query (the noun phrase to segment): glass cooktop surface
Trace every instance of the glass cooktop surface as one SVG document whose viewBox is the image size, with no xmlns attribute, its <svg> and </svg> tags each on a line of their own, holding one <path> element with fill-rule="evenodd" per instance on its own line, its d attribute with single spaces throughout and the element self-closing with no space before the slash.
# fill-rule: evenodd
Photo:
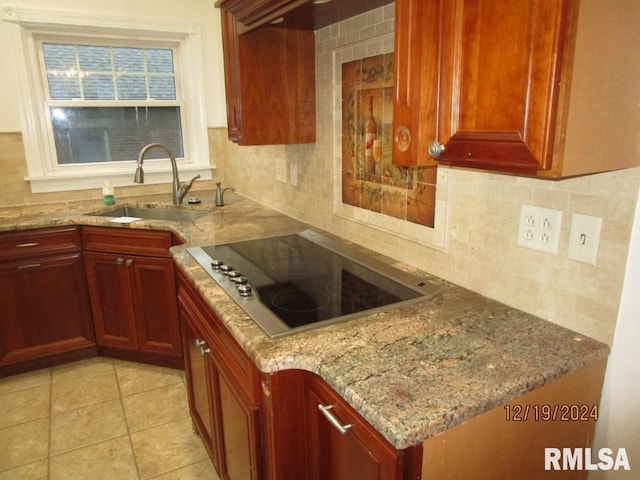
<svg viewBox="0 0 640 480">
<path fill-rule="evenodd" d="M 188 248 L 189 252 L 242 308 L 273 338 L 307 329 L 312 327 L 349 319 L 429 297 L 437 293 L 438 287 L 423 280 L 363 254 L 346 242 L 335 240 L 310 230 L 296 234 L 243 241 L 233 243 Z"/>
</svg>

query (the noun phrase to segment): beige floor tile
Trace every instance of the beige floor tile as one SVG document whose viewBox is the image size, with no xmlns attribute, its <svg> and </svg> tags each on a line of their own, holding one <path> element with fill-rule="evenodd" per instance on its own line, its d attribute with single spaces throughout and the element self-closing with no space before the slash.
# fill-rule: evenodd
<svg viewBox="0 0 640 480">
<path fill-rule="evenodd" d="M 34 462 L 38 460 L 44 459 L 48 456 L 49 434 L 49 417 L 0 429 L 0 471 L 4 471 Z"/>
<path fill-rule="evenodd" d="M 198 462 L 208 458 L 206 451 L 200 439 L 193 431 L 190 417 L 181 420 L 132 434 L 131 439 L 141 478 L 148 479 Z"/>
<path fill-rule="evenodd" d="M 44 459 L 3 472 L 0 472 L 0 480 L 48 480 L 48 459 Z"/>
<path fill-rule="evenodd" d="M 0 428 L 26 422 L 40 418 L 48 417 L 50 409 L 50 386 L 47 384 L 20 391 L 16 391 L 0 395 Z"/>
<path fill-rule="evenodd" d="M 76 379 L 107 370 L 112 371 L 114 368 L 112 359 L 104 357 L 96 357 L 88 359 L 70 363 L 51 368 L 52 382 L 63 381 L 67 379 Z"/>
<path fill-rule="evenodd" d="M 0 395 L 24 390 L 43 385 L 49 385 L 51 380 L 51 373 L 50 368 L 36 371 L 0 379 Z"/>
<path fill-rule="evenodd" d="M 120 390 L 123 397 L 165 386 L 183 382 L 183 375 L 182 371 L 173 369 L 127 362 L 116 362 L 115 365 Z"/>
<path fill-rule="evenodd" d="M 137 480 L 138 476 L 129 438 L 124 436 L 94 445 L 51 457 L 50 462 L 50 480 Z"/>
<path fill-rule="evenodd" d="M 167 386 L 158 388 L 126 397 L 122 397 L 126 418 L 131 433 L 136 432 L 184 418 L 189 417 L 186 388 L 182 382 Z"/>
<path fill-rule="evenodd" d="M 207 459 L 200 462 L 154 477 L 153 480 L 200 480 L 204 479 L 211 480 L 220 480 L 210 460 Z"/>
<path fill-rule="evenodd" d="M 61 374 L 53 373 L 51 392 L 51 410 L 53 414 L 114 399 L 119 398 L 119 392 L 115 372 L 111 364 L 109 369 L 102 366 L 85 368 L 76 368 L 68 370 Z"/>
<path fill-rule="evenodd" d="M 51 455 L 55 455 L 122 436 L 128 433 L 123 410 L 120 399 L 117 399 L 52 415 L 51 420 Z"/>
</svg>

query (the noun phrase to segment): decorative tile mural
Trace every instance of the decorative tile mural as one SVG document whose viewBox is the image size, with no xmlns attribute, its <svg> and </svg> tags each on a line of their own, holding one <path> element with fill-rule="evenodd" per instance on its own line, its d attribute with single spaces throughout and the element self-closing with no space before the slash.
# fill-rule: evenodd
<svg viewBox="0 0 640 480">
<path fill-rule="evenodd" d="M 394 54 L 388 53 L 342 63 L 342 202 L 357 207 L 429 227 L 434 227 L 436 182 L 436 167 L 399 167 L 392 164 L 392 136 L 394 67 Z"/>
</svg>

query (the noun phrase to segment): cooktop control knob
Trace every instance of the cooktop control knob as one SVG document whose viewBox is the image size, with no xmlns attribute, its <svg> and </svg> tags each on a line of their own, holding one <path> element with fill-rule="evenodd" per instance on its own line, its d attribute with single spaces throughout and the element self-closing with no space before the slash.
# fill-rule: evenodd
<svg viewBox="0 0 640 480">
<path fill-rule="evenodd" d="M 233 266 L 225 264 L 224 264 L 219 267 L 221 272 L 226 275 L 230 274 L 228 273 L 232 271 L 233 271 Z"/>
<path fill-rule="evenodd" d="M 240 285 L 248 283 L 248 278 L 241 275 L 240 276 L 234 277 L 231 278 L 231 279 L 236 285 Z"/>
<path fill-rule="evenodd" d="M 211 266 L 214 270 L 218 270 L 223 265 L 223 261 L 216 259 L 212 259 L 211 262 Z"/>
<path fill-rule="evenodd" d="M 240 296 L 245 297 L 251 296 L 252 292 L 252 288 L 248 283 L 246 284 L 242 284 L 237 286 L 237 289 Z"/>
<path fill-rule="evenodd" d="M 239 271 L 233 270 L 232 270 L 227 273 L 227 274 L 229 278 L 233 280 L 234 279 L 242 276 L 242 275 Z"/>
</svg>

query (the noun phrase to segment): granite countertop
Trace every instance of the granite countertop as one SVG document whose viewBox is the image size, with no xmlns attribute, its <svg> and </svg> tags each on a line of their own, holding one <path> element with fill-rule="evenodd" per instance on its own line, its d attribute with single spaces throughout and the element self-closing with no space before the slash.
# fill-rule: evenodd
<svg viewBox="0 0 640 480">
<path fill-rule="evenodd" d="M 455 425 L 505 403 L 606 356 L 610 350 L 607 345 L 510 307 L 378 254 L 363 250 L 404 270 L 419 274 L 442 287 L 442 293 L 434 298 L 387 311 L 277 339 L 270 339 L 191 257 L 185 247 L 292 233 L 312 227 L 235 194 L 225 193 L 225 207 L 212 207 L 213 192 L 196 192 L 205 202 L 196 208 L 212 212 L 193 222 L 177 223 L 146 220 L 123 225 L 110 223 L 110 218 L 85 215 L 126 204 L 147 205 L 163 208 L 171 203 L 169 194 L 118 199 L 118 205 L 106 207 L 99 201 L 0 208 L 0 230 L 26 229 L 72 223 L 76 224 L 171 230 L 184 241 L 185 245 L 171 248 L 175 263 L 184 271 L 260 370 L 267 373 L 288 369 L 304 369 L 318 374 L 330 385 L 395 447 L 401 449 L 418 443 Z"/>
</svg>

